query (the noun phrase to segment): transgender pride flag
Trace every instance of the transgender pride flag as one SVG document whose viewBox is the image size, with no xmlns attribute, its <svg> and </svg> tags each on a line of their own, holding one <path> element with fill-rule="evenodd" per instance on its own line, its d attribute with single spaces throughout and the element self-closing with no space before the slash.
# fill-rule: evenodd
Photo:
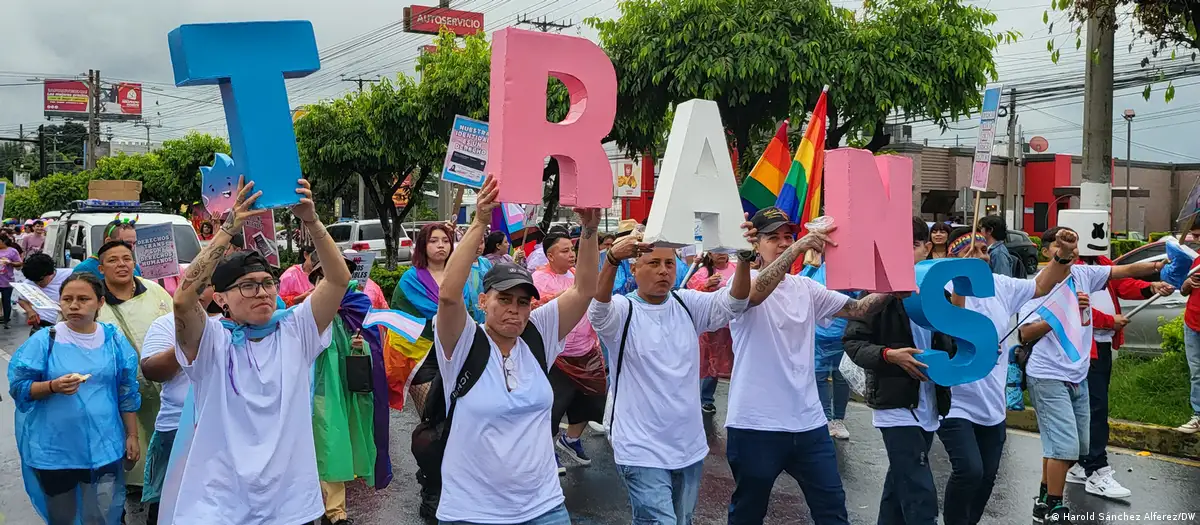
<svg viewBox="0 0 1200 525">
<path fill-rule="evenodd" d="M 364 328 L 382 326 L 406 339 L 411 343 L 415 342 L 422 335 L 426 322 L 424 318 L 419 318 L 399 310 L 382 310 L 372 309 L 366 316 L 363 324 Z"/>
<path fill-rule="evenodd" d="M 493 210 L 491 225 L 493 231 L 503 231 L 511 244 L 512 240 L 511 237 L 525 228 L 525 221 L 526 215 L 525 210 L 521 205 L 517 204 L 503 203 Z"/>
<path fill-rule="evenodd" d="M 1051 293 L 1037 310 L 1037 314 L 1049 324 L 1065 353 L 1072 362 L 1078 362 L 1081 358 L 1080 348 L 1084 348 L 1082 318 L 1080 313 L 1077 292 L 1073 277 L 1071 277 Z M 1087 342 L 1088 353 L 1090 356 L 1090 342 Z"/>
</svg>

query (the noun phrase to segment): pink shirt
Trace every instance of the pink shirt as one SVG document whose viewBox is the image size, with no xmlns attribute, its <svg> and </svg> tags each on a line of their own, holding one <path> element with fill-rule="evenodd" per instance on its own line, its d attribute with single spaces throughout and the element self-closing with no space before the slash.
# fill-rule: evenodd
<svg viewBox="0 0 1200 525">
<path fill-rule="evenodd" d="M 310 282 L 301 264 L 295 264 L 282 273 L 280 280 L 278 293 L 290 306 L 296 296 L 312 290 L 314 287 Z"/>
<path fill-rule="evenodd" d="M 574 273 L 569 271 L 565 274 L 555 274 L 547 265 L 540 268 L 533 273 L 533 281 L 540 295 L 539 304 L 545 304 L 574 285 Z M 598 337 L 585 315 L 568 335 L 564 343 L 564 349 L 561 355 L 568 357 L 576 357 L 585 355 L 598 345 Z"/>
<path fill-rule="evenodd" d="M 710 275 L 705 267 L 700 267 L 695 272 L 687 284 L 687 288 L 702 291 L 708 291 L 704 285 Z M 714 266 L 714 270 L 721 276 L 718 288 L 725 286 L 735 273 L 736 266 L 732 261 L 726 264 L 724 270 Z"/>
<path fill-rule="evenodd" d="M 370 279 L 368 279 L 365 284 L 362 291 L 370 298 L 372 304 L 372 308 L 377 309 L 388 309 L 388 304 L 380 287 Z"/>
</svg>

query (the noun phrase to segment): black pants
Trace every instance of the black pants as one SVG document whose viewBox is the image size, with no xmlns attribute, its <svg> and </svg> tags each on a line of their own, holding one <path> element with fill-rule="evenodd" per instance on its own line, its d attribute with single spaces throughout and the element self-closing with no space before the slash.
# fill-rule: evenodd
<svg viewBox="0 0 1200 525">
<path fill-rule="evenodd" d="M 936 489 L 928 457 L 934 434 L 915 426 L 880 428 L 889 462 L 881 499 L 878 525 L 937 525 L 938 506 Z"/>
<path fill-rule="evenodd" d="M 946 525 L 976 525 L 980 522 L 993 490 L 1006 439 L 1006 426 L 1004 422 L 991 426 L 979 425 L 963 418 L 943 418 L 938 435 L 944 445 L 952 466 L 952 472 L 945 487 L 943 520 Z"/>
<path fill-rule="evenodd" d="M 1090 422 L 1089 450 L 1079 460 L 1080 465 L 1084 468 L 1088 477 L 1097 470 L 1109 466 L 1106 449 L 1109 438 L 1108 412 L 1109 406 L 1108 394 L 1112 370 L 1112 344 L 1097 342 L 1097 359 L 1091 360 L 1087 380 L 1089 392 Z"/>
<path fill-rule="evenodd" d="M 9 287 L 0 287 L 0 298 L 3 302 L 3 316 L 0 320 L 3 324 L 7 324 L 11 321 L 12 305 L 12 297 L 13 289 L 10 285 Z"/>
<path fill-rule="evenodd" d="M 549 374 L 549 380 L 554 396 L 551 418 L 551 436 L 557 436 L 559 429 L 559 424 L 565 414 L 570 425 L 592 421 L 599 422 L 603 421 L 606 399 L 606 394 L 585 394 L 569 375 L 559 369 L 557 365 L 552 365 Z"/>
</svg>

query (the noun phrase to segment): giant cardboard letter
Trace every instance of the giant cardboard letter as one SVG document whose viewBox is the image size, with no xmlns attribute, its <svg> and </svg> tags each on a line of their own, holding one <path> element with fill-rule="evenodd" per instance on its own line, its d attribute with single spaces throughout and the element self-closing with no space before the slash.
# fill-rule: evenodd
<svg viewBox="0 0 1200 525">
<path fill-rule="evenodd" d="M 953 306 L 945 295 L 947 284 L 953 280 L 955 292 L 962 296 L 990 297 L 995 295 L 994 280 L 989 266 L 980 259 L 944 259 L 923 261 L 917 264 L 915 273 L 919 291 L 904 300 L 904 307 L 911 320 L 926 329 L 950 335 L 956 339 L 956 352 L 952 359 L 946 352 L 926 348 L 915 358 L 927 365 L 926 374 L 936 384 L 949 387 L 976 381 L 987 376 L 999 362 L 999 342 L 997 332 L 992 322 L 981 313 Z"/>
<path fill-rule="evenodd" d="M 612 169 L 602 145 L 615 120 L 617 82 L 614 68 L 604 51 L 588 39 L 509 28 L 493 33 L 489 124 L 488 171 L 499 179 L 499 200 L 510 203 L 539 204 L 543 201 L 542 172 L 545 158 L 550 155 L 558 161 L 560 182 L 560 204 L 587 208 L 607 208 L 611 206 L 613 191 Z M 563 122 L 553 123 L 546 121 L 547 81 L 552 76 L 561 81 L 570 93 L 570 109 Z"/>
<path fill-rule="evenodd" d="M 837 229 L 831 238 L 839 244 L 827 247 L 828 288 L 840 290 L 865 290 L 875 292 L 914 291 L 916 287 L 913 270 L 911 217 L 912 187 L 912 161 L 904 156 L 877 156 L 866 150 L 841 148 L 826 153 L 824 166 L 825 202 L 825 215 L 834 218 Z"/>
<path fill-rule="evenodd" d="M 1091 210 L 1070 209 L 1059 211 L 1057 226 L 1069 228 L 1076 232 L 1079 236 L 1078 251 L 1080 256 L 1108 256 L 1110 251 L 1109 212 L 1101 210 Z"/>
<path fill-rule="evenodd" d="M 253 207 L 259 209 L 289 206 L 299 203 L 296 181 L 301 177 L 296 141 L 284 79 L 303 77 L 319 69 L 320 63 L 312 25 L 306 21 L 283 21 L 277 22 L 227 23 L 183 25 L 169 33 L 168 38 L 176 86 L 219 85 L 226 116 L 233 159 L 247 180 L 255 182 L 255 190 L 264 192 Z"/>
<path fill-rule="evenodd" d="M 733 252 L 752 248 L 743 238 L 740 226 L 745 220 L 718 107 L 714 101 L 694 99 L 677 105 L 653 202 L 646 224 L 644 239 L 656 245 L 678 248 L 696 243 L 696 219 L 700 220 L 704 251 Z"/>
</svg>

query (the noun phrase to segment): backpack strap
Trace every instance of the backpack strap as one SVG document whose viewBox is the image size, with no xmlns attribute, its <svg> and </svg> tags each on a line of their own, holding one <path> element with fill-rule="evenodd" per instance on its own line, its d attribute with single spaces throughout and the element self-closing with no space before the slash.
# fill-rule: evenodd
<svg viewBox="0 0 1200 525">
<path fill-rule="evenodd" d="M 447 422 L 452 418 L 458 399 L 466 395 L 477 382 L 484 372 L 490 357 L 490 344 L 482 328 L 476 324 L 474 337 L 465 362 L 457 377 L 450 395 L 450 400 L 446 418 Z M 438 351 L 435 347 L 432 351 Z"/>
<path fill-rule="evenodd" d="M 623 360 L 625 354 L 626 344 L 633 312 L 633 300 L 629 298 L 628 303 L 627 317 L 624 323 L 622 334 L 618 351 L 617 361 L 613 381 L 613 394 L 611 414 L 609 423 L 610 435 L 612 429 L 615 425 L 616 407 L 618 397 L 619 381 Z"/>
<path fill-rule="evenodd" d="M 533 323 L 527 323 L 527 326 L 520 336 L 520 339 L 524 341 L 538 363 L 544 373 L 549 377 L 549 370 L 545 348 L 544 341 L 541 334 Z"/>
<path fill-rule="evenodd" d="M 50 326 L 48 334 L 49 339 L 45 363 L 44 362 L 43 376 L 48 382 L 51 378 L 48 377 L 48 369 L 49 361 L 55 342 L 56 334 L 56 330 L 54 326 Z"/>
<path fill-rule="evenodd" d="M 670 293 L 673 298 L 684 308 L 685 312 L 689 318 L 694 324 L 694 320 L 690 311 L 686 304 L 677 293 L 676 291 L 672 290 Z"/>
</svg>

